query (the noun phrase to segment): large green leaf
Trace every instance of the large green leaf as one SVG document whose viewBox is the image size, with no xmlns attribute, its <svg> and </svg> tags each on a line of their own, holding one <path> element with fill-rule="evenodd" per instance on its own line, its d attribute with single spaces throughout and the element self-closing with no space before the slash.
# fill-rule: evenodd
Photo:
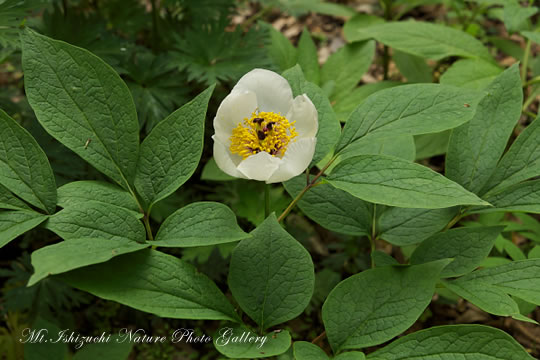
<svg viewBox="0 0 540 360">
<path fill-rule="evenodd" d="M 478 270 L 458 279 L 452 283 L 457 285 L 465 283 L 478 283 L 488 285 L 496 289 L 517 297 L 534 304 L 540 305 L 540 259 L 527 259 L 529 260 L 516 261 L 502 265 Z"/>
<path fill-rule="evenodd" d="M 37 226 L 48 218 L 48 216 L 32 211 L 26 211 L 23 210 L 19 211 L 0 211 L 0 248 L 2 247 L 17 237 Z"/>
<path fill-rule="evenodd" d="M 90 201 L 67 207 L 51 217 L 44 227 L 54 232 L 64 239 L 89 238 L 122 239 L 129 239 L 140 242 L 144 242 L 146 238 L 146 233 L 143 225 L 132 211 L 116 206 L 97 202 Z"/>
<path fill-rule="evenodd" d="M 276 331 L 262 335 L 252 332 L 243 325 L 232 327 L 223 327 L 214 335 L 213 344 L 218 351 L 229 358 L 238 359 L 243 359 L 268 358 L 285 353 L 291 345 L 291 334 L 286 330 L 282 330 Z"/>
<path fill-rule="evenodd" d="M 148 243 L 142 244 L 129 239 L 113 238 L 114 239 L 91 238 L 82 238 L 78 239 L 72 239 L 38 249 L 32 253 L 32 265 L 34 268 L 34 273 L 28 282 L 28 287 L 48 276 L 58 274 L 86 266 L 104 262 L 109 260 L 113 257 L 143 249 L 150 246 Z"/>
<path fill-rule="evenodd" d="M 101 181 L 75 181 L 64 185 L 58 188 L 58 205 L 64 208 L 83 204 L 89 201 L 98 202 L 108 205 L 118 206 L 132 211 L 137 213 L 140 211 L 136 201 L 130 193 L 121 188 L 112 184 Z"/>
<path fill-rule="evenodd" d="M 216 284 L 190 264 L 175 257 L 155 250 L 147 249 L 116 257 L 106 263 L 89 266 L 66 273 L 59 276 L 69 284 L 80 289 L 102 298 L 115 301 L 142 311 L 149 312 L 161 317 L 188 319 L 202 319 L 238 321 L 238 316 L 231 305 Z"/>
<path fill-rule="evenodd" d="M 540 116 L 525 128 L 499 162 L 489 181 L 482 192 L 490 194 L 498 191 L 527 179 L 540 175 Z"/>
<path fill-rule="evenodd" d="M 451 260 L 441 260 L 425 264 L 412 266 L 388 266 L 366 270 L 343 281 L 332 290 L 323 306 L 322 315 L 328 339 L 335 352 L 346 349 L 356 349 L 380 344 L 400 334 L 412 325 L 430 303 L 440 272 Z"/>
<path fill-rule="evenodd" d="M 307 191 L 297 204 L 304 214 L 322 226 L 334 232 L 358 236 L 370 234 L 372 221 L 371 220 L 372 209 L 370 204 L 351 195 L 328 184 L 320 184 Z M 294 199 L 299 194 L 306 185 L 306 179 L 304 173 L 284 183 L 285 188 Z"/>
<path fill-rule="evenodd" d="M 437 132 L 459 126 L 472 118 L 476 109 L 476 104 L 479 99 L 479 93 L 450 86 L 434 84 L 413 84 L 400 86 L 379 91 L 370 96 L 351 113 L 345 125 L 341 139 L 337 147 L 338 151 L 365 136 L 389 137 L 401 134 L 413 135 Z"/>
<path fill-rule="evenodd" d="M 346 191 L 363 200 L 379 204 L 401 207 L 437 209 L 463 204 L 474 205 L 488 205 L 484 201 L 443 176 L 424 166 L 398 158 L 379 155 L 360 155 L 346 160 L 338 164 L 325 180 L 337 188 Z"/>
<path fill-rule="evenodd" d="M 341 131 L 341 127 L 339 122 L 336 117 L 331 105 L 327 97 L 321 89 L 316 85 L 305 80 L 302 70 L 298 65 L 285 71 L 283 75 L 290 83 L 294 96 L 305 94 L 311 99 L 318 112 L 318 126 L 316 150 L 311 164 L 317 163 L 333 150 L 339 138 Z"/>
<path fill-rule="evenodd" d="M 228 282 L 233 295 L 245 313 L 255 321 L 263 330 L 274 325 L 290 320 L 299 315 L 307 306 L 314 290 L 314 269 L 310 254 L 290 235 L 280 226 L 273 213 L 251 233 L 252 237 L 241 241 L 234 251 L 231 259 Z"/>
<path fill-rule="evenodd" d="M 215 202 L 196 202 L 180 209 L 168 217 L 161 226 L 152 245 L 168 247 L 182 247 L 205 246 L 237 241 L 250 237 L 237 224 L 235 214 L 225 205 Z"/>
<path fill-rule="evenodd" d="M 56 185 L 52 170 L 48 160 L 44 152 L 33 137 L 13 119 L 2 110 L 0 110 L 0 186 L 3 185 L 18 196 L 26 201 L 50 214 L 55 212 L 56 205 Z"/>
<path fill-rule="evenodd" d="M 505 148 L 513 129 L 520 117 L 523 98 L 523 94 L 518 66 L 514 65 L 496 78 L 487 89 L 487 93 L 478 105 L 476 114 L 470 121 L 453 130 L 450 139 L 446 159 L 446 175 L 470 191 L 478 194 L 489 180 Z"/>
<path fill-rule="evenodd" d="M 429 328 L 407 335 L 368 355 L 368 360 L 408 360 L 412 359 L 425 360 L 502 360 L 530 360 L 534 359 L 511 336 L 501 330 L 491 327 L 480 325 L 449 325 Z"/>
<path fill-rule="evenodd" d="M 326 84 L 330 82 L 334 82 L 334 90 L 329 98 L 338 102 L 349 94 L 352 89 L 359 83 L 363 75 L 369 68 L 373 60 L 375 53 L 375 43 L 372 41 L 366 41 L 347 44 L 342 47 L 336 52 L 331 55 L 324 64 L 321 70 L 321 84 Z"/>
<path fill-rule="evenodd" d="M 0 184 L 0 209 L 23 210 L 30 210 L 30 207 L 24 202 L 18 198 L 6 188 Z"/>
<path fill-rule="evenodd" d="M 164 120 L 154 127 L 152 131 L 142 144 L 135 181 L 136 188 L 149 207 L 171 194 L 189 179 L 194 172 L 199 162 L 203 150 L 204 128 L 208 103 L 213 91 L 214 84 L 194 99 L 177 110 Z"/>
<path fill-rule="evenodd" d="M 493 205 L 493 208 L 483 208 L 474 212 L 491 212 L 498 211 L 519 212 L 540 213 L 540 180 L 533 180 L 520 183 L 504 188 L 503 190 L 485 197 L 488 202 Z"/>
<path fill-rule="evenodd" d="M 459 56 L 469 58 L 480 58 L 489 62 L 494 62 L 488 50 L 481 42 L 470 35 L 459 30 L 442 25 L 424 22 L 408 21 L 401 22 L 388 22 L 367 27 L 359 26 L 354 29 L 350 27 L 346 37 L 350 41 L 357 41 L 372 38 L 397 50 L 421 57 L 430 59 L 437 60 L 452 56 Z"/>
<path fill-rule="evenodd" d="M 421 242 L 432 235 L 442 230 L 452 219 L 457 214 L 458 210 L 456 207 L 437 209 L 426 209 L 402 208 L 392 207 L 385 210 L 378 220 L 378 229 L 379 237 L 389 242 L 394 245 L 401 246 L 416 244 Z"/>
<path fill-rule="evenodd" d="M 134 103 L 128 88 L 113 69 L 99 58 L 86 50 L 38 34 L 27 28 L 22 34 L 23 56 L 22 60 L 25 78 L 25 88 L 28 100 L 41 124 L 50 134 L 106 175 L 127 188 L 134 178 L 139 148 L 139 126 Z"/>
<path fill-rule="evenodd" d="M 442 270 L 440 276 L 444 278 L 461 276 L 473 271 L 489 254 L 499 233 L 505 228 L 499 226 L 489 227 L 480 227 L 463 227 L 449 230 L 437 234 L 423 241 L 413 253 L 410 259 L 410 264 L 420 264 L 441 259 L 450 258 L 454 260 Z"/>
<path fill-rule="evenodd" d="M 479 90 L 486 88 L 502 71 L 500 67 L 491 63 L 477 59 L 463 59 L 457 61 L 450 66 L 440 78 L 440 83 L 443 84 Z"/>
</svg>

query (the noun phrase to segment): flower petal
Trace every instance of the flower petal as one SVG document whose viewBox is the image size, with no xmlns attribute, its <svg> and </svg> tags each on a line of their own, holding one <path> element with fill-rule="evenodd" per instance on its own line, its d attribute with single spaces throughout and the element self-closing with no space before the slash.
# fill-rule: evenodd
<svg viewBox="0 0 540 360">
<path fill-rule="evenodd" d="M 281 163 L 282 159 L 275 157 L 271 155 L 266 152 L 261 152 L 250 156 L 244 160 L 238 165 L 237 169 L 242 173 L 248 178 L 254 180 L 265 181 L 271 177 L 273 173 L 277 170 Z"/>
<path fill-rule="evenodd" d="M 295 121 L 294 127 L 298 133 L 298 139 L 302 138 L 315 137 L 318 130 L 318 115 L 317 110 L 311 100 L 304 94 L 296 97 L 293 102 L 291 109 L 287 115 L 287 119 L 292 122 Z"/>
<path fill-rule="evenodd" d="M 285 78 L 274 72 L 263 69 L 254 69 L 242 77 L 234 87 L 232 91 L 250 91 L 256 94 L 258 106 L 258 110 L 262 112 L 269 112 L 280 113 L 284 116 L 287 114 L 292 104 L 293 97 L 291 87 Z"/>
<path fill-rule="evenodd" d="M 215 134 L 222 144 L 228 147 L 230 144 L 230 139 L 233 129 L 237 127 L 239 123 L 242 123 L 244 118 L 250 118 L 252 113 L 257 109 L 257 100 L 255 92 L 245 91 L 233 91 L 223 100 L 218 109 L 213 123 L 214 125 Z"/>
<path fill-rule="evenodd" d="M 316 137 L 306 138 L 300 139 L 289 145 L 279 167 L 265 183 L 274 183 L 286 181 L 302 173 L 309 165 L 314 155 L 316 143 Z"/>
<path fill-rule="evenodd" d="M 214 144 L 213 148 L 214 158 L 218 167 L 224 172 L 229 175 L 234 177 L 243 178 L 248 178 L 237 169 L 237 165 L 242 159 L 240 156 L 232 154 L 226 146 L 215 136 L 213 136 Z"/>
</svg>

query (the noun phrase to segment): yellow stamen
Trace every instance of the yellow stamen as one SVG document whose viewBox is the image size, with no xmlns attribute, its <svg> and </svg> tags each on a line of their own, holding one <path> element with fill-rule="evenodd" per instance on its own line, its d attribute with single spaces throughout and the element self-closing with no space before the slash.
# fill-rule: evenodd
<svg viewBox="0 0 540 360">
<path fill-rule="evenodd" d="M 290 122 L 279 113 L 267 112 L 253 112 L 250 119 L 244 117 L 243 124 L 239 123 L 237 127 L 232 131 L 230 150 L 232 153 L 240 155 L 245 159 L 251 155 L 264 151 L 274 156 L 283 157 L 287 149 L 288 145 L 298 134 L 293 126 L 295 122 Z"/>
</svg>

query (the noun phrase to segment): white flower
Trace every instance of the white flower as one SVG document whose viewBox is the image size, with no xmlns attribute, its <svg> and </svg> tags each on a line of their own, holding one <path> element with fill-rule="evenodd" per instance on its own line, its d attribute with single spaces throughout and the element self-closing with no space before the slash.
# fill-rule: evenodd
<svg viewBox="0 0 540 360">
<path fill-rule="evenodd" d="M 309 98 L 304 94 L 293 99 L 292 91 L 286 79 L 272 71 L 261 69 L 255 69 L 244 75 L 220 105 L 214 120 L 214 157 L 219 168 L 226 173 L 234 177 L 264 181 L 268 183 L 283 182 L 302 173 L 309 165 L 314 155 L 318 125 L 317 110 Z"/>
</svg>

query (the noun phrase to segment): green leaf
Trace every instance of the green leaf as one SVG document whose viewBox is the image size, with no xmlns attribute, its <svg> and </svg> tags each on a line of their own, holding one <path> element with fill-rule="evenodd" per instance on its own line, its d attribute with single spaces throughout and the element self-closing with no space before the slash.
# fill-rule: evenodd
<svg viewBox="0 0 540 360">
<path fill-rule="evenodd" d="M 150 208 L 158 201 L 163 199 L 175 191 L 191 177 L 197 167 L 202 153 L 204 136 L 204 126 L 208 102 L 215 86 L 212 85 L 194 99 L 177 110 L 154 127 L 152 131 L 142 143 L 135 181 L 135 185 L 139 193 L 146 202 Z"/>
<path fill-rule="evenodd" d="M 401 134 L 414 135 L 437 132 L 453 128 L 467 122 L 473 117 L 479 97 L 478 93 L 454 87 L 435 84 L 413 84 L 400 86 L 379 91 L 369 97 L 356 108 L 351 114 L 345 125 L 337 150 L 340 151 L 350 144 L 365 136 L 389 137 Z"/>
<path fill-rule="evenodd" d="M 311 99 L 318 112 L 318 127 L 316 148 L 312 163 L 315 164 L 322 160 L 326 155 L 332 152 L 338 140 L 341 133 L 341 127 L 339 122 L 336 117 L 331 105 L 327 97 L 321 89 L 316 85 L 305 80 L 302 70 L 297 64 L 296 66 L 284 72 L 283 77 L 287 79 L 291 86 L 294 96 L 305 94 Z"/>
<path fill-rule="evenodd" d="M 230 320 L 235 322 L 239 320 L 233 308 L 216 284 L 190 264 L 170 255 L 165 254 L 155 250 L 146 249 L 116 257 L 106 263 L 88 266 L 58 276 L 70 285 L 102 298 L 115 301 L 139 310 L 151 313 L 161 317 L 187 319 Z"/>
<path fill-rule="evenodd" d="M 322 315 L 329 342 L 335 352 L 347 349 L 356 349 L 380 344 L 400 334 L 412 325 L 430 303 L 440 272 L 451 260 L 442 260 L 431 263 L 413 266 L 389 266 L 371 269 L 352 276 L 338 284 L 329 295 L 322 309 Z"/>
<path fill-rule="evenodd" d="M 447 151 L 449 139 L 452 130 L 446 130 L 441 132 L 414 136 L 414 139 L 416 147 L 416 160 L 424 159 L 429 158 L 433 156 L 445 154 Z"/>
<path fill-rule="evenodd" d="M 321 72 L 321 84 L 325 84 L 331 81 L 335 82 L 334 89 L 329 99 L 337 102 L 346 97 L 350 92 L 360 81 L 365 72 L 369 69 L 375 54 L 375 43 L 372 41 L 363 41 L 344 45 L 336 52 L 329 57 L 322 67 Z"/>
<path fill-rule="evenodd" d="M 86 344 L 83 348 L 76 352 L 72 359 L 73 360 L 94 360 L 98 359 L 107 360 L 126 360 L 131 352 L 134 343 L 126 340 L 118 335 L 112 335 L 109 342 L 103 343 Z"/>
<path fill-rule="evenodd" d="M 22 210 L 20 211 L 0 211 L 0 248 L 2 247 L 17 237 L 34 228 L 40 224 L 48 218 L 48 216 L 32 211 L 26 211 Z"/>
<path fill-rule="evenodd" d="M 431 359 L 446 360 L 478 360 L 482 359 L 489 360 L 530 360 L 534 359 L 511 336 L 499 329 L 482 325 L 448 325 L 433 327 L 407 335 L 368 355 L 368 360 L 406 360 L 410 359 L 427 360 Z"/>
<path fill-rule="evenodd" d="M 29 335 L 33 330 L 36 337 L 39 333 L 43 336 L 43 342 L 37 341 L 28 341 L 24 343 L 24 360 L 61 360 L 66 359 L 68 352 L 68 347 L 66 343 L 62 342 L 54 342 L 57 338 L 61 330 L 57 325 L 46 320 L 40 317 L 39 317 L 33 322 Z M 42 329 L 44 329 L 41 333 L 38 332 Z"/>
<path fill-rule="evenodd" d="M 4 209 L 19 210 L 31 210 L 29 206 L 10 192 L 8 189 L 1 185 L 0 186 L 0 208 Z"/>
<path fill-rule="evenodd" d="M 343 190 L 363 200 L 379 204 L 401 207 L 437 209 L 464 204 L 473 205 L 477 204 L 488 205 L 488 204 L 452 181 L 424 166 L 397 158 L 379 155 L 360 155 L 346 160 L 338 164 L 325 180 L 335 187 Z"/>
<path fill-rule="evenodd" d="M 503 12 L 503 20 L 508 32 L 512 33 L 517 32 L 523 30 L 528 30 L 529 27 L 528 18 L 535 15 L 538 11 L 538 8 L 534 7 L 523 7 L 517 2 L 512 2 L 510 1 L 505 4 Z"/>
<path fill-rule="evenodd" d="M 360 29 L 367 28 L 377 25 L 386 23 L 384 19 L 378 16 L 361 13 L 358 13 L 344 24 L 343 31 L 344 36 L 348 41 L 352 41 L 353 37 L 357 41 L 361 41 L 370 39 L 370 36 L 361 36 L 361 34 L 357 33 Z"/>
<path fill-rule="evenodd" d="M 329 358 L 325 352 L 318 346 L 309 342 L 303 341 L 297 341 L 293 343 L 294 355 L 294 360 L 329 360 Z"/>
<path fill-rule="evenodd" d="M 267 47 L 269 56 L 273 62 L 277 66 L 279 70 L 284 71 L 294 66 L 297 62 L 297 50 L 291 43 L 288 38 L 284 36 L 281 32 L 275 29 L 272 25 L 267 23 L 261 22 L 262 26 L 267 29 L 270 35 L 270 46 Z"/>
<path fill-rule="evenodd" d="M 28 100 L 41 124 L 47 132 L 96 168 L 127 189 L 134 178 L 139 148 L 139 126 L 134 103 L 128 88 L 113 69 L 99 58 L 86 50 L 38 34 L 27 28 L 21 35 L 23 56 L 22 60 L 25 78 L 25 88 Z"/>
<path fill-rule="evenodd" d="M 489 181 L 482 191 L 486 197 L 507 187 L 515 184 L 527 179 L 540 175 L 540 116 L 525 128 L 499 162 Z"/>
<path fill-rule="evenodd" d="M 76 206 L 83 204 L 89 201 L 98 202 L 108 205 L 112 205 L 133 211 L 139 215 L 142 215 L 136 201 L 130 193 L 112 184 L 101 181 L 75 181 L 64 185 L 58 188 L 58 205 L 64 208 Z"/>
<path fill-rule="evenodd" d="M 387 266 L 400 265 L 398 261 L 390 255 L 384 252 L 379 250 L 374 250 L 376 251 L 372 251 L 370 255 L 373 263 L 377 267 Z"/>
<path fill-rule="evenodd" d="M 452 283 L 454 284 L 461 284 L 467 282 L 482 283 L 493 286 L 495 288 L 534 304 L 540 305 L 540 259 L 527 259 L 529 260 L 516 261 L 506 264 L 494 267 L 482 269 L 465 276 Z"/>
<path fill-rule="evenodd" d="M 477 210 L 474 209 L 470 212 L 493 212 L 498 211 L 519 212 L 540 213 L 540 180 L 535 180 L 533 181 L 528 181 L 507 187 L 501 191 L 485 197 L 486 201 L 493 205 L 493 208 L 484 208 Z"/>
<path fill-rule="evenodd" d="M 24 200 L 50 214 L 55 212 L 56 205 L 56 186 L 54 176 L 50 165 L 45 153 L 31 135 L 13 119 L 8 115 L 4 111 L 0 110 L 0 152 L 0 185 L 4 186 L 11 191 Z"/>
<path fill-rule="evenodd" d="M 230 266 L 228 283 L 234 297 L 246 314 L 256 322 L 262 330 L 272 326 L 292 319 L 301 314 L 308 304 L 314 290 L 314 269 L 310 254 L 290 235 L 280 226 L 273 213 L 251 233 L 252 237 L 241 241 L 235 249 L 232 255 Z"/>
<path fill-rule="evenodd" d="M 388 22 L 367 27 L 348 28 L 347 37 L 348 41 L 366 40 L 364 39 L 372 38 L 390 47 L 409 54 L 434 60 L 440 60 L 447 57 L 453 56 L 457 56 L 469 58 L 479 58 L 492 63 L 494 62 L 487 48 L 478 40 L 472 36 L 459 30 L 442 25 L 424 22 L 408 21 L 401 22 Z"/>
<path fill-rule="evenodd" d="M 440 274 L 441 278 L 455 277 L 467 274 L 475 269 L 489 254 L 493 246 L 498 235 L 505 227 L 495 226 L 493 227 L 464 227 L 448 230 L 437 234 L 423 241 L 416 249 L 413 253 L 410 259 L 411 264 L 420 264 L 441 259 L 446 259 L 450 258 L 454 260 L 442 270 Z"/>
<path fill-rule="evenodd" d="M 513 129 L 520 117 L 523 98 L 523 94 L 518 66 L 514 65 L 496 78 L 487 89 L 487 94 L 480 102 L 474 117 L 467 123 L 453 130 L 450 138 L 446 160 L 446 176 L 461 185 L 468 190 L 478 194 L 488 181 L 505 149 Z"/>
<path fill-rule="evenodd" d="M 425 209 L 403 208 L 392 207 L 386 209 L 382 214 L 378 221 L 379 237 L 392 244 L 398 246 L 405 246 L 420 243 L 432 235 L 442 230 L 452 219 L 458 212 L 457 207 L 437 209 Z"/>
<path fill-rule="evenodd" d="M 301 67 L 304 73 L 306 80 L 315 84 L 318 85 L 320 81 L 320 73 L 318 60 L 317 49 L 315 44 L 308 30 L 305 27 L 299 39 L 298 46 L 298 57 L 297 62 Z"/>
<path fill-rule="evenodd" d="M 365 84 L 354 89 L 339 99 L 333 106 L 339 121 L 343 122 L 347 121 L 351 112 L 368 97 L 378 91 L 404 84 L 401 82 L 383 80 L 375 83 Z"/>
<path fill-rule="evenodd" d="M 393 54 L 393 59 L 402 75 L 406 78 L 409 83 L 430 83 L 433 81 L 432 76 L 432 69 L 426 62 L 423 58 L 413 55 L 408 54 L 404 52 L 396 50 Z"/>
<path fill-rule="evenodd" d="M 223 172 L 217 165 L 214 158 L 212 156 L 204 166 L 201 175 L 201 180 L 212 181 L 223 181 L 234 180 L 237 179 Z"/>
<path fill-rule="evenodd" d="M 540 32 L 524 31 L 522 31 L 521 34 L 522 35 L 533 42 L 540 45 Z"/>
<path fill-rule="evenodd" d="M 345 352 L 340 354 L 335 357 L 334 356 L 334 360 L 366 360 L 364 353 L 356 351 L 351 351 L 349 352 Z"/>
<path fill-rule="evenodd" d="M 503 70 L 498 66 L 482 60 L 476 59 L 463 59 L 457 61 L 450 66 L 440 78 L 440 84 L 452 85 L 469 89 L 481 90 L 487 87 Z"/>
<path fill-rule="evenodd" d="M 77 204 L 73 206 L 67 207 L 49 218 L 49 220 L 44 226 L 54 232 L 64 239 L 89 238 L 122 239 L 128 239 L 139 242 L 144 242 L 146 239 L 146 233 L 142 222 L 134 215 L 132 211 L 116 206 L 98 202 L 88 201 L 89 202 Z"/>
<path fill-rule="evenodd" d="M 151 244 L 155 246 L 178 247 L 206 246 L 237 241 L 250 237 L 238 226 L 235 214 L 225 205 L 215 202 L 196 202 L 182 208 L 172 214 L 163 222 L 155 239 Z"/>
<path fill-rule="evenodd" d="M 246 358 L 252 359 L 259 358 L 265 358 L 265 359 L 285 353 L 291 345 L 291 334 L 286 330 L 278 330 L 261 336 L 249 330 L 244 326 L 240 325 L 235 327 L 225 327 L 220 329 L 214 336 L 213 345 L 221 354 L 233 359 Z"/>
<path fill-rule="evenodd" d="M 129 239 L 113 238 L 115 239 L 89 238 L 82 238 L 78 239 L 72 239 L 38 249 L 32 253 L 32 265 L 34 268 L 34 273 L 28 282 L 27 286 L 31 286 L 49 275 L 53 275 L 62 273 L 89 265 L 106 262 L 116 256 L 136 251 L 150 246 L 150 244 L 141 244 Z"/>
<path fill-rule="evenodd" d="M 304 214 L 320 225 L 329 230 L 339 233 L 358 236 L 370 234 L 371 224 L 371 205 L 351 195 L 328 184 L 320 184 L 307 191 L 297 204 Z M 306 185 L 306 179 L 304 173 L 282 184 L 293 199 L 299 194 Z"/>
</svg>

